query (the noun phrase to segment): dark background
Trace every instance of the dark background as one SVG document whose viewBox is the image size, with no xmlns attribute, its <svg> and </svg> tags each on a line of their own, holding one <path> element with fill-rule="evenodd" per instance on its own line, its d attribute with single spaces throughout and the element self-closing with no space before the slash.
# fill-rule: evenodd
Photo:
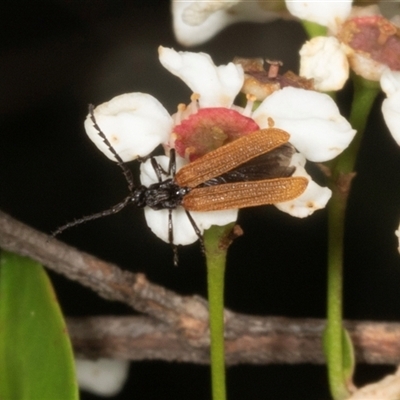
<svg viewBox="0 0 400 400">
<path fill-rule="evenodd" d="M 184 84 L 161 67 L 156 53 L 160 44 L 182 50 L 173 37 L 168 1 L 53 0 L 49 1 L 1 3 L 0 10 L 1 41 L 0 72 L 0 150 L 0 209 L 46 233 L 70 220 L 105 209 L 121 200 L 127 193 L 127 187 L 120 170 L 97 150 L 85 135 L 83 125 L 89 103 L 99 104 L 121 93 L 139 91 L 153 94 L 172 114 L 178 103 L 187 102 L 190 92 Z M 230 248 L 226 280 L 226 306 L 236 311 L 256 315 L 274 315 L 323 318 L 325 313 L 326 272 L 326 211 L 320 211 L 305 220 L 294 219 L 270 206 L 240 211 L 239 222 L 245 233 Z M 398 321 L 400 317 L 400 259 L 394 234 L 400 218 L 400 150 L 387 131 L 380 113 L 381 96 L 372 112 L 357 166 L 358 173 L 350 199 L 346 237 L 345 282 L 345 318 L 365 320 Z M 134 272 L 144 272 L 150 280 L 183 294 L 206 294 L 205 265 L 197 244 L 180 249 L 180 267 L 173 268 L 171 248 L 151 233 L 145 224 L 142 210 L 128 209 L 118 215 L 82 225 L 63 234 L 61 240 Z M 207 44 L 191 49 L 210 53 L 216 64 L 227 63 L 235 56 L 260 57 L 283 60 L 285 69 L 298 70 L 297 52 L 306 37 L 297 22 L 280 20 L 269 24 L 239 24 L 226 29 Z M 238 366 L 228 369 L 228 399 L 329 399 L 324 366 L 276 366 Z M 138 362 L 131 365 L 129 381 L 117 399 L 210 399 L 209 367 L 165 362 Z M 88 315 L 133 314 L 132 310 L 122 305 L 105 301 L 79 285 L 50 273 L 66 316 Z M 362 384 L 393 371 L 393 367 L 361 366 L 356 369 L 356 384 Z M 348 101 L 349 92 L 341 94 L 342 105 Z M 94 400 L 95 396 L 84 393 L 81 398 Z"/>
</svg>

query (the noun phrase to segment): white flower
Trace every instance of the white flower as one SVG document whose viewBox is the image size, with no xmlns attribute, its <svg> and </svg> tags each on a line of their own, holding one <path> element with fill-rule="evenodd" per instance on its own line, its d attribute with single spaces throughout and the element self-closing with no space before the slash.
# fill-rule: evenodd
<svg viewBox="0 0 400 400">
<path fill-rule="evenodd" d="M 382 16 L 379 8 L 375 5 L 360 7 L 351 7 L 351 1 L 286 1 L 286 5 L 292 14 L 302 19 L 314 22 L 329 28 L 329 33 L 334 35 L 341 44 L 334 47 L 326 47 L 327 43 L 333 42 L 333 38 L 315 39 L 315 44 L 311 41 L 302 49 L 301 74 L 309 78 L 315 78 L 317 90 L 335 90 L 342 87 L 347 75 L 348 64 L 355 73 L 367 80 L 378 81 L 386 67 L 396 70 L 400 70 L 399 44 L 398 27 L 392 22 Z M 331 78 L 337 79 L 337 83 L 332 84 Z M 325 86 L 329 89 L 320 89 Z"/>
<path fill-rule="evenodd" d="M 300 19 L 310 21 L 329 28 L 335 32 L 337 27 L 342 23 L 343 23 L 350 13 L 352 5 L 352 0 L 343 0 L 339 1 L 335 0 L 318 1 L 312 0 L 308 1 L 292 0 L 285 0 L 286 6 L 290 13 Z"/>
<path fill-rule="evenodd" d="M 76 358 L 76 370 L 78 383 L 80 388 L 100 396 L 115 396 L 122 388 L 128 376 L 129 361 L 125 360 L 116 360 L 103 358 L 95 360 L 80 359 Z"/>
<path fill-rule="evenodd" d="M 289 132 L 291 136 L 290 141 L 308 160 L 316 162 L 326 161 L 335 158 L 350 144 L 356 132 L 345 118 L 340 115 L 337 105 L 328 95 L 312 91 L 288 87 L 275 92 L 264 100 L 253 114 L 253 118 L 261 128 L 268 126 L 268 122 L 271 117 L 276 127 Z"/>
<path fill-rule="evenodd" d="M 400 40 L 398 33 L 398 27 L 381 15 L 379 8 L 373 6 L 368 7 L 354 7 L 350 16 L 342 25 L 337 33 L 337 37 L 346 48 L 346 52 L 348 57 L 351 69 L 358 75 L 370 81 L 379 81 L 384 70 L 388 67 L 393 70 L 400 70 L 400 64 L 399 48 Z"/>
<path fill-rule="evenodd" d="M 210 56 L 204 53 L 180 52 L 159 46 L 159 58 L 162 65 L 169 71 L 183 80 L 193 92 L 200 95 L 199 100 L 200 108 L 213 107 L 231 107 L 235 98 L 239 92 L 243 84 L 244 74 L 242 67 L 231 62 L 226 65 L 219 66 L 215 66 Z"/>
<path fill-rule="evenodd" d="M 208 229 L 213 225 L 223 226 L 228 224 L 237 220 L 238 210 L 236 209 L 207 212 L 190 212 L 195 222 L 201 233 Z M 173 227 L 180 227 L 173 230 L 174 239 L 174 243 L 183 245 L 187 245 L 195 242 L 198 238 L 187 216 L 185 211 L 182 207 L 178 207 L 172 214 L 172 219 Z M 168 210 L 156 210 L 146 207 L 145 212 L 146 222 L 154 234 L 166 242 L 168 242 L 169 233 L 168 230 Z M 141 182 L 145 187 L 157 182 L 157 177 L 149 159 L 147 161 L 141 164 Z M 166 171 L 168 168 L 169 158 L 165 156 L 159 156 L 155 159 Z M 187 163 L 183 158 L 177 156 L 177 168 L 180 169 L 183 165 Z"/>
<path fill-rule="evenodd" d="M 273 2 L 265 2 L 238 0 L 223 0 L 207 1 L 195 0 L 189 1 L 173 0 L 172 5 L 173 25 L 174 31 L 177 41 L 183 45 L 188 46 L 198 45 L 205 42 L 210 39 L 227 26 L 234 23 L 243 21 L 260 22 L 266 22 L 277 18 L 279 15 L 275 10 L 280 10 L 280 4 Z"/>
<path fill-rule="evenodd" d="M 316 210 L 324 208 L 329 200 L 332 193 L 330 189 L 326 187 L 321 187 L 314 182 L 311 177 L 306 171 L 304 167 L 306 163 L 306 158 L 300 153 L 296 153 L 292 158 L 291 165 L 297 168 L 292 176 L 301 176 L 309 179 L 309 183 L 305 192 L 295 199 L 280 203 L 274 204 L 278 209 L 298 218 L 303 218 L 309 216 Z"/>
<path fill-rule="evenodd" d="M 159 101 L 149 94 L 139 93 L 129 93 L 116 96 L 111 100 L 98 106 L 94 110 L 94 114 L 97 124 L 106 135 L 111 144 L 124 162 L 132 161 L 139 157 L 145 157 L 155 149 L 159 144 L 167 142 L 173 125 L 173 120 L 169 114 Z M 89 137 L 99 149 L 111 160 L 116 161 L 114 156 L 103 141 L 94 125 L 89 114 L 84 123 L 86 131 Z"/>
<path fill-rule="evenodd" d="M 178 106 L 178 113 L 170 117 L 165 109 L 151 96 L 137 93 L 122 95 L 94 109 L 97 124 L 117 150 L 124 152 L 124 160 L 132 159 L 132 155 L 143 155 L 146 134 L 150 132 L 151 146 L 146 147 L 146 151 L 158 144 L 163 144 L 167 151 L 171 144 L 175 146 L 177 153 L 192 160 L 195 154 L 197 158 L 214 148 L 207 143 L 203 149 L 203 141 L 211 140 L 218 147 L 227 141 L 269 126 L 272 120 L 277 128 L 281 128 L 291 135 L 290 142 L 304 155 L 296 154 L 292 160 L 292 165 L 296 166 L 295 176 L 305 176 L 309 181 L 307 190 L 296 200 L 279 204 L 279 208 L 293 216 L 302 217 L 312 214 L 316 209 L 324 207 L 331 194 L 329 189 L 321 187 L 314 183 L 304 169 L 305 158 L 315 161 L 326 161 L 336 156 L 347 147 L 355 133 L 345 119 L 341 117 L 335 104 L 329 96 L 316 92 L 292 88 L 286 88 L 275 92 L 264 100 L 255 112 L 251 111 L 251 100 L 245 110 L 232 104 L 235 97 L 239 92 L 244 80 L 242 67 L 231 64 L 216 67 L 208 55 L 186 52 L 177 52 L 171 49 L 159 48 L 160 60 L 165 67 L 186 82 L 190 88 L 196 92 L 196 96 L 192 96 L 192 103 L 186 107 Z M 178 206 L 172 213 L 174 244 L 189 244 L 199 239 L 183 208 Z M 195 212 L 191 213 L 201 233 L 212 225 L 225 225 L 237 219 L 237 209 L 211 212 Z M 168 210 L 156 210 L 146 207 L 145 212 L 146 221 L 155 234 L 165 241 L 169 242 L 168 221 Z M 141 183 L 146 187 L 159 181 L 150 160 L 141 164 Z M 156 158 L 163 169 L 168 170 L 169 157 L 161 156 Z M 98 147 L 112 159 L 107 148 L 101 141 L 96 139 Z M 85 123 L 89 135 L 93 135 L 92 122 L 89 117 Z M 137 145 L 133 137 L 138 134 L 138 128 L 143 139 L 138 140 L 140 151 L 133 147 Z M 177 170 L 189 161 L 177 156 Z M 112 118 L 107 119 L 108 115 L 103 110 L 112 109 Z M 151 134 L 160 130 L 156 141 Z M 133 121 L 132 130 L 128 121 Z M 133 106 L 132 98 L 138 102 Z M 149 113 L 144 109 L 149 105 Z M 123 134 L 118 133 L 123 126 Z"/>
<path fill-rule="evenodd" d="M 323 91 L 334 91 L 342 89 L 349 76 L 349 65 L 346 54 L 345 47 L 334 37 L 324 37 L 320 36 L 313 38 L 305 43 L 300 50 L 300 76 L 310 79 L 314 79 L 314 86 L 316 90 Z"/>
<path fill-rule="evenodd" d="M 196 0 L 188 1 L 172 0 L 173 27 L 176 38 L 181 45 L 190 46 L 198 45 L 210 39 L 223 29 L 231 24 L 238 22 L 268 22 L 287 14 L 282 1 L 275 1 L 222 0 L 208 1 Z M 286 8 L 293 15 L 301 19 L 311 21 L 327 27 L 334 31 L 336 27 L 344 21 L 350 13 L 352 1 L 348 0 L 309 1 L 285 0 Z"/>
<path fill-rule="evenodd" d="M 397 236 L 399 243 L 399 245 L 398 250 L 400 254 L 400 225 L 399 223 L 399 228 L 395 231 L 395 235 Z"/>
<path fill-rule="evenodd" d="M 380 381 L 369 384 L 354 391 L 351 395 L 347 400 L 395 400 L 400 398 L 400 368 L 397 368 L 396 373 L 388 375 L 381 379 Z"/>
<path fill-rule="evenodd" d="M 290 141 L 300 153 L 293 156 L 291 165 L 296 166 L 296 170 L 293 176 L 303 176 L 310 180 L 306 190 L 302 195 L 291 201 L 275 204 L 277 208 L 293 216 L 301 218 L 311 215 L 314 211 L 325 207 L 331 196 L 331 190 L 325 187 L 321 187 L 311 180 L 304 168 L 306 158 L 311 161 L 320 162 L 332 159 L 339 155 L 350 143 L 354 137 L 356 132 L 344 117 L 340 115 L 338 108 L 332 98 L 325 94 L 297 88 L 288 87 L 273 93 L 265 99 L 253 113 L 252 117 L 258 124 L 262 128 L 268 127 L 272 118 L 274 126 L 289 132 L 291 136 Z"/>
<path fill-rule="evenodd" d="M 392 135 L 396 142 L 400 145 L 400 71 L 391 71 L 388 67 L 382 75 L 380 82 L 382 90 L 386 93 L 387 97 L 382 104 L 382 112 L 387 126 Z"/>
</svg>

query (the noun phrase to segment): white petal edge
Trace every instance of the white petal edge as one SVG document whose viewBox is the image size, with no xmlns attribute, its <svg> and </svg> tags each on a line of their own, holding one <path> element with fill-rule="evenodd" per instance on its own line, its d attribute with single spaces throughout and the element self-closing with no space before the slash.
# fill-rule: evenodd
<svg viewBox="0 0 400 400">
<path fill-rule="evenodd" d="M 395 235 L 397 236 L 399 244 L 398 250 L 400 254 L 400 225 L 399 223 L 399 228 L 395 231 Z"/>
<path fill-rule="evenodd" d="M 396 92 L 398 93 L 392 95 L 384 100 L 382 104 L 382 111 L 385 122 L 392 136 L 398 145 L 400 146 L 400 91 Z"/>
<path fill-rule="evenodd" d="M 267 128 L 271 117 L 276 127 L 285 130 L 291 135 L 290 141 L 309 161 L 320 162 L 330 160 L 339 155 L 350 143 L 356 132 L 345 118 L 340 115 L 338 107 L 328 95 L 308 90 L 289 87 L 275 92 L 264 100 L 253 114 L 253 118 L 261 128 Z"/>
<path fill-rule="evenodd" d="M 179 207 L 172 212 L 174 244 L 181 245 L 187 245 L 193 243 L 199 239 L 190 221 L 189 220 L 183 207 Z M 213 225 L 223 226 L 237 220 L 238 210 L 229 210 L 206 212 L 190 212 L 201 233 L 208 229 Z M 144 211 L 147 224 L 154 234 L 167 243 L 169 242 L 168 221 L 168 210 L 154 210 L 146 206 Z M 146 186 L 157 182 L 157 178 L 150 161 L 150 159 L 141 164 L 141 172 L 140 179 L 142 184 Z M 157 156 L 156 159 L 164 170 L 168 170 L 169 158 L 165 156 Z M 177 170 L 184 164 L 183 159 L 177 158 Z"/>
<path fill-rule="evenodd" d="M 306 177 L 309 181 L 308 185 L 304 193 L 295 199 L 285 202 L 274 204 L 278 209 L 295 217 L 300 218 L 308 217 L 318 210 L 324 208 L 331 197 L 332 193 L 330 189 L 326 187 L 322 187 L 315 183 L 304 168 L 306 160 L 302 154 L 297 153 L 293 155 L 291 164 L 297 168 L 292 176 L 299 176 Z"/>
<path fill-rule="evenodd" d="M 400 398 L 400 369 L 397 367 L 396 373 L 392 374 L 386 376 L 377 382 L 367 385 L 358 389 L 354 392 L 346 400 L 392 400 Z"/>
<path fill-rule="evenodd" d="M 201 108 L 210 107 L 225 107 L 230 108 L 236 96 L 239 92 L 243 84 L 244 78 L 244 73 L 242 67 L 231 62 L 227 65 L 215 66 L 210 56 L 204 53 L 182 52 L 178 52 L 172 49 L 159 46 L 159 58 L 162 65 L 170 72 L 184 81 L 193 92 L 200 95 L 199 104 Z"/>
<path fill-rule="evenodd" d="M 382 73 L 380 81 L 380 85 L 382 89 L 388 97 L 389 97 L 399 91 L 400 91 L 400 71 L 393 71 L 388 68 L 387 67 L 383 73 Z"/>
<path fill-rule="evenodd" d="M 278 14 L 259 6 L 258 2 L 238 1 L 219 1 L 214 2 L 173 0 L 171 8 L 173 19 L 173 25 L 175 36 L 178 42 L 185 46 L 192 46 L 201 44 L 209 40 L 226 27 L 233 23 L 241 21 L 258 22 L 267 22 L 278 18 Z"/>
<path fill-rule="evenodd" d="M 349 65 L 346 53 L 345 48 L 335 37 L 324 37 L 321 36 L 313 38 L 305 43 L 300 50 L 300 75 L 309 79 L 313 79 L 315 89 L 321 91 L 334 91 L 342 89 L 349 76 Z"/>
<path fill-rule="evenodd" d="M 286 6 L 290 13 L 300 19 L 314 22 L 327 27 L 334 32 L 336 32 L 337 27 L 345 21 L 351 12 L 352 0 L 341 0 L 339 1 L 335 0 L 317 1 L 313 0 L 309 1 L 291 0 L 285 0 Z"/>
<path fill-rule="evenodd" d="M 381 76 L 380 83 L 382 90 L 386 93 L 387 97 L 382 104 L 382 111 L 384 119 L 389 130 L 398 145 L 400 145 L 400 72 L 396 71 L 392 71 L 387 67 Z"/>
<path fill-rule="evenodd" d="M 106 136 L 117 153 L 126 162 L 131 161 L 137 158 L 138 156 L 143 157 L 149 154 L 160 144 L 167 142 L 173 126 L 173 120 L 167 111 L 158 100 L 149 94 L 141 93 L 127 93 L 115 97 L 109 101 L 97 106 L 94 110 L 94 114 L 97 124 Z M 84 124 L 86 132 L 89 137 L 98 148 L 111 160 L 116 161 L 114 156 L 103 141 L 93 123 L 93 122 L 88 114 Z"/>
<path fill-rule="evenodd" d="M 186 214 L 184 209 L 179 207 L 173 211 L 172 214 L 174 244 L 179 245 L 188 245 L 197 241 L 198 237 Z M 237 220 L 238 210 L 224 210 L 220 211 L 200 212 L 190 212 L 190 213 L 201 233 L 208 229 L 213 225 L 224 226 Z M 146 222 L 149 227 L 155 235 L 165 242 L 169 243 L 168 234 L 168 210 L 153 210 L 147 206 L 144 210 Z"/>
<path fill-rule="evenodd" d="M 100 358 L 101 359 L 93 360 L 82 359 L 76 358 L 76 368 L 77 378 L 80 389 L 82 389 L 100 396 L 114 396 L 120 392 L 128 376 L 129 365 L 129 361 L 125 360 L 120 360 Z"/>
</svg>

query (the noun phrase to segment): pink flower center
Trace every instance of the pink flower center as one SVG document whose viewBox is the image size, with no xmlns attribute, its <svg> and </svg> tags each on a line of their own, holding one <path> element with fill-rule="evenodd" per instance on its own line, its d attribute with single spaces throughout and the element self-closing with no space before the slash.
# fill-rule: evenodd
<svg viewBox="0 0 400 400">
<path fill-rule="evenodd" d="M 205 108 L 198 110 L 197 114 L 192 114 L 179 125 L 175 126 L 173 133 L 176 138 L 175 143 L 175 149 L 180 156 L 187 158 L 192 161 L 215 149 L 235 140 L 254 131 L 259 130 L 259 126 L 251 118 L 244 116 L 235 110 L 224 108 Z"/>
<path fill-rule="evenodd" d="M 388 66 L 393 70 L 400 70 L 400 29 L 382 16 L 371 16 L 367 17 L 361 17 L 350 19 L 344 25 L 341 34 L 342 40 L 355 50 L 367 53 L 372 59 Z"/>
</svg>

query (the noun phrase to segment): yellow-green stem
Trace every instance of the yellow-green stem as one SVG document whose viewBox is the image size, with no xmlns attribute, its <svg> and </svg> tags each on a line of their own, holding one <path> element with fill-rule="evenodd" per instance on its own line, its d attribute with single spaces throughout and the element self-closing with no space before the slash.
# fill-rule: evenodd
<svg viewBox="0 0 400 400">
<path fill-rule="evenodd" d="M 343 261 L 344 231 L 347 201 L 352 179 L 352 175 L 360 146 L 361 140 L 372 105 L 380 88 L 373 82 L 369 82 L 359 77 L 353 76 L 354 96 L 350 118 L 350 122 L 353 128 L 357 130 L 357 134 L 350 146 L 331 164 L 332 170 L 332 178 L 330 185 L 332 192 L 332 197 L 328 206 L 328 271 L 327 304 L 327 325 L 324 337 L 324 345 L 328 368 L 328 376 L 332 396 L 336 400 L 345 399 L 349 396 L 348 384 L 351 379 L 353 369 L 349 361 L 352 357 L 352 347 L 344 330 L 342 324 Z"/>
<path fill-rule="evenodd" d="M 353 100 L 351 108 L 351 112 L 349 120 L 352 127 L 357 130 L 357 134 L 349 146 L 336 160 L 336 165 L 334 166 L 333 175 L 335 180 L 339 174 L 344 174 L 353 172 L 359 149 L 370 111 L 376 97 L 380 90 L 379 83 L 368 81 L 354 74 L 353 79 L 354 91 Z"/>
<path fill-rule="evenodd" d="M 211 375 L 212 385 L 212 400 L 226 400 L 225 358 L 224 339 L 224 278 L 227 250 L 227 246 L 221 245 L 221 241 L 231 229 L 233 225 L 229 225 L 224 227 L 214 226 L 204 233 L 204 240 L 206 252 L 207 273 L 209 312 L 210 340 Z"/>
<path fill-rule="evenodd" d="M 327 28 L 326 27 L 313 22 L 308 21 L 306 20 L 302 20 L 302 24 L 310 39 L 311 38 L 318 36 L 326 36 L 327 32 Z"/>
<path fill-rule="evenodd" d="M 327 304 L 327 325 L 325 333 L 324 341 L 328 370 L 328 376 L 331 393 L 335 400 L 347 398 L 348 394 L 344 377 L 343 370 L 342 327 L 342 302 L 343 280 L 343 249 L 344 229 L 346 201 L 336 187 L 332 187 L 333 191 L 328 210 L 328 271 Z"/>
</svg>

